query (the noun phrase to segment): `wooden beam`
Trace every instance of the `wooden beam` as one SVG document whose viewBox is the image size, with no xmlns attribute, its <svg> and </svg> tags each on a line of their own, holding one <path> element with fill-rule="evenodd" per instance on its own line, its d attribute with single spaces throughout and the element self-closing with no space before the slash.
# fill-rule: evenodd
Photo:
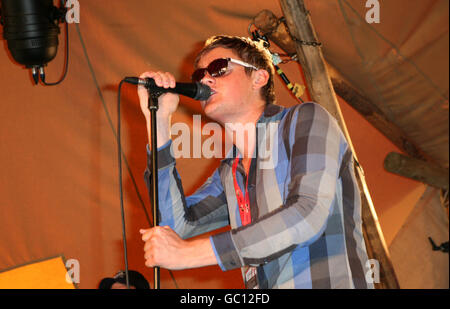
<svg viewBox="0 0 450 309">
<path fill-rule="evenodd" d="M 260 30 L 272 41 L 276 44 L 288 54 L 291 56 L 296 56 L 296 48 L 294 42 L 287 31 L 286 27 L 274 13 L 269 10 L 263 10 L 253 18 L 253 24 Z"/>
<path fill-rule="evenodd" d="M 389 120 L 383 112 L 373 103 L 347 82 L 345 80 L 334 68 L 328 66 L 333 86 L 335 92 L 367 120 L 380 132 L 402 151 L 414 158 L 431 162 L 435 162 L 436 161 L 422 151 L 419 147 L 415 145 L 399 127 Z"/>
<path fill-rule="evenodd" d="M 428 162 L 416 159 L 397 153 L 391 152 L 386 157 L 384 161 L 384 166 L 387 171 L 422 182 L 428 185 L 447 190 L 449 189 L 449 170 L 434 165 Z"/>
<path fill-rule="evenodd" d="M 325 61 L 335 93 L 344 100 L 364 117 L 387 138 L 399 148 L 411 157 L 432 162 L 434 161 L 416 146 L 397 125 L 390 121 L 380 109 L 347 81 L 334 67 Z M 294 42 L 291 38 L 284 24 L 269 10 L 262 10 L 253 20 L 253 24 L 259 29 L 272 41 L 288 54 L 292 56 L 296 55 L 296 47 Z"/>
<path fill-rule="evenodd" d="M 276 44 L 288 54 L 292 56 L 296 55 L 296 49 L 295 44 L 288 32 L 284 24 L 280 20 L 272 11 L 268 10 L 261 10 L 253 19 L 253 24 L 267 36 L 271 40 Z"/>
<path fill-rule="evenodd" d="M 321 48 L 310 44 L 318 41 L 309 15 L 305 7 L 303 0 L 280 0 L 282 8 L 290 34 L 294 41 L 298 58 L 304 72 L 307 85 L 313 100 L 326 108 L 337 120 L 356 158 L 356 155 L 341 112 L 323 56 Z M 379 288 L 400 288 L 390 259 L 389 254 L 369 192 L 364 178 L 364 174 L 361 168 L 355 168 L 356 175 L 361 193 L 362 209 L 363 229 L 369 258 L 375 259 L 379 262 L 381 283 L 375 286 Z"/>
</svg>

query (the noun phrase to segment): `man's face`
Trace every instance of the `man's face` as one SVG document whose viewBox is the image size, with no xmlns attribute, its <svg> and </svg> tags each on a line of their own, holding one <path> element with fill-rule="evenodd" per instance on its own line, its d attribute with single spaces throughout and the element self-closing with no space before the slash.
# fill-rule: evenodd
<svg viewBox="0 0 450 309">
<path fill-rule="evenodd" d="M 203 110 L 207 116 L 223 124 L 228 122 L 232 122 L 242 116 L 245 111 L 250 108 L 250 102 L 253 95 L 252 88 L 252 78 L 246 74 L 243 66 L 229 62 L 229 71 L 223 76 L 214 78 L 207 73 L 201 82 L 211 87 L 213 93 L 209 99 L 201 102 Z M 217 47 L 201 57 L 198 63 L 198 68 L 205 68 L 214 60 L 220 58 L 232 58 L 242 60 L 231 50 L 219 47 Z"/>
</svg>

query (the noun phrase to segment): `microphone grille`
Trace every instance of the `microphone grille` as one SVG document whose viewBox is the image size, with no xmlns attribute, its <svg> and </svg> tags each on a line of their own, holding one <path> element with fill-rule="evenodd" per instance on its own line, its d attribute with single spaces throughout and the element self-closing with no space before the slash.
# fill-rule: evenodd
<svg viewBox="0 0 450 309">
<path fill-rule="evenodd" d="M 208 86 L 199 82 L 196 82 L 197 86 L 197 90 L 196 95 L 194 98 L 195 100 L 206 101 L 211 95 L 211 88 Z"/>
</svg>

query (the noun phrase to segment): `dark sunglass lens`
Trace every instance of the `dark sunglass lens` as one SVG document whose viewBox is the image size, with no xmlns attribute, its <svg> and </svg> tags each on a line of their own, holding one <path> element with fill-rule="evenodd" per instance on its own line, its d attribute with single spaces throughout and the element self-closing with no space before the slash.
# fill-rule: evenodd
<svg viewBox="0 0 450 309">
<path fill-rule="evenodd" d="M 205 77 L 206 69 L 202 68 L 204 69 L 198 69 L 194 71 L 191 77 L 192 81 L 195 82 L 199 82 L 203 79 L 204 75 Z"/>
<path fill-rule="evenodd" d="M 216 59 L 209 64 L 207 69 L 209 74 L 213 77 L 219 77 L 224 75 L 227 71 L 228 64 L 228 60 L 226 59 Z"/>
<path fill-rule="evenodd" d="M 206 69 L 204 68 L 195 70 L 192 75 L 191 78 L 193 82 L 200 82 L 204 77 L 207 71 L 212 77 L 219 77 L 224 75 L 227 71 L 228 64 L 228 60 L 226 59 L 216 59 L 210 63 Z"/>
</svg>

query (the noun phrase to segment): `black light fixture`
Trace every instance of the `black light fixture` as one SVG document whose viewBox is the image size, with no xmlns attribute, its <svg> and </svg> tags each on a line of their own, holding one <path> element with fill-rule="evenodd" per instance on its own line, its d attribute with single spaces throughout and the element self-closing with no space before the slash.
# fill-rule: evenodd
<svg viewBox="0 0 450 309">
<path fill-rule="evenodd" d="M 59 84 L 65 77 L 67 70 L 67 56 L 66 59 L 65 72 L 61 80 L 55 83 L 46 83 L 44 68 L 56 56 L 58 47 L 58 36 L 60 32 L 59 23 L 64 22 L 66 9 L 62 0 L 60 8 L 53 6 L 53 0 L 1 0 L 1 13 L 0 22 L 3 27 L 3 36 L 7 43 L 8 49 L 13 59 L 20 64 L 31 70 L 35 84 L 39 83 L 39 76 L 44 85 L 52 85 Z M 66 22 L 66 35 L 68 30 Z M 66 49 L 68 43 L 66 36 Z M 68 54 L 68 50 L 66 50 L 66 57 Z"/>
</svg>

